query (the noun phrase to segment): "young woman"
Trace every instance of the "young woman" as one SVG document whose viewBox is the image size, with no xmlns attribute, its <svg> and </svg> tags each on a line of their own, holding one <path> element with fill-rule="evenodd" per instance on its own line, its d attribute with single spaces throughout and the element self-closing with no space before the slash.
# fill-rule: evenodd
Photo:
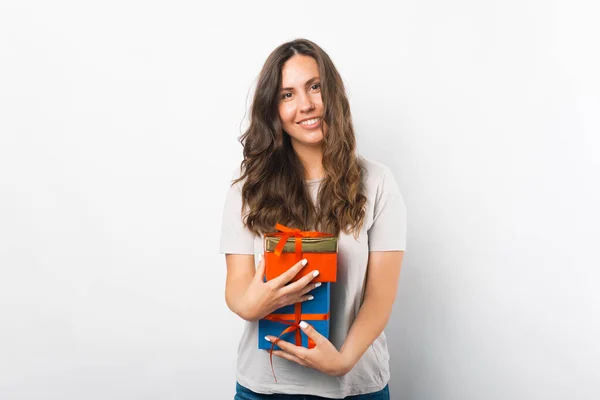
<svg viewBox="0 0 600 400">
<path fill-rule="evenodd" d="M 227 275 L 225 296 L 229 309 L 247 321 L 238 349 L 236 399 L 389 399 L 389 355 L 384 331 L 395 298 L 406 241 L 406 208 L 397 184 L 388 167 L 358 155 L 349 105 L 341 77 L 327 54 L 312 41 L 299 39 L 281 45 L 270 54 L 260 73 L 251 109 L 250 126 L 241 137 L 244 158 L 227 195 L 222 224 L 220 251 L 226 255 Z M 331 233 L 338 236 L 337 281 L 331 285 L 330 330 L 329 341 L 306 322 L 300 324 L 302 331 L 316 342 L 316 347 L 310 349 L 282 340 L 276 341 L 281 350 L 272 352 L 277 381 L 273 379 L 269 351 L 257 349 L 258 320 L 282 306 L 310 300 L 310 291 L 316 287 L 311 274 L 287 285 L 304 266 L 301 262 L 291 266 L 286 273 L 268 282 L 263 282 L 264 260 L 254 263 L 263 252 L 262 234 L 274 231 L 277 222 L 289 227 Z M 263 340 L 274 341 L 277 337 L 269 336 Z"/>
</svg>

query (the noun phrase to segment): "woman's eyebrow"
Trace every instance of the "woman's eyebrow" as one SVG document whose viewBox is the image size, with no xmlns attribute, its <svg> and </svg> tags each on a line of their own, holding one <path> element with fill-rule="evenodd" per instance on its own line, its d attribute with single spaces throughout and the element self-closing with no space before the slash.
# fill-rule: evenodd
<svg viewBox="0 0 600 400">
<path fill-rule="evenodd" d="M 317 76 L 315 76 L 308 80 L 305 84 L 306 87 L 315 81 L 321 79 Z M 285 88 L 281 88 L 280 91 L 290 90 L 294 90 L 295 89 L 291 87 L 287 87 Z"/>
</svg>

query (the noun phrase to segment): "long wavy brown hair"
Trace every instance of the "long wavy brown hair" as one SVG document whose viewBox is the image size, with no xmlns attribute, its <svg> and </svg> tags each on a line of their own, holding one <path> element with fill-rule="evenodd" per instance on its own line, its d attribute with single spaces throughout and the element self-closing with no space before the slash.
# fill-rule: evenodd
<svg viewBox="0 0 600 400">
<path fill-rule="evenodd" d="M 349 104 L 342 79 L 330 58 L 317 44 L 305 39 L 297 39 L 279 46 L 268 57 L 259 75 L 251 109 L 249 128 L 238 138 L 243 147 L 242 175 L 233 184 L 246 179 L 242 187 L 243 211 L 246 207 L 249 211 L 244 217 L 244 225 L 255 234 L 275 231 L 275 224 L 279 222 L 287 226 L 307 230 L 313 229 L 338 235 L 341 229 L 348 233 L 354 230 L 354 238 L 358 236 L 364 220 L 366 199 L 361 178 L 363 171 L 356 153 L 356 143 Z M 321 83 L 321 93 L 324 109 L 323 120 L 328 126 L 323 142 L 323 155 L 322 162 L 325 174 L 317 196 L 317 208 L 313 203 L 304 183 L 305 175 L 304 167 L 293 149 L 289 135 L 283 130 L 278 111 L 279 93 L 281 85 L 282 68 L 286 61 L 298 54 L 313 57 L 318 64 Z"/>
</svg>

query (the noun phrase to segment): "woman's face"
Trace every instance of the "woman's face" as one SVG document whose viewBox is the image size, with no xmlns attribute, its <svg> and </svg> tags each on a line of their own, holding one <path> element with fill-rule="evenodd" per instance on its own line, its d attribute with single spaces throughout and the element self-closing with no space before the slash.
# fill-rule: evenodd
<svg viewBox="0 0 600 400">
<path fill-rule="evenodd" d="M 286 62 L 282 69 L 282 85 L 279 95 L 279 115 L 284 131 L 288 133 L 295 148 L 299 145 L 303 146 L 320 147 L 324 136 L 327 130 L 326 124 L 322 123 L 323 108 L 319 70 L 315 59 L 309 56 L 301 55 L 295 55 Z"/>
</svg>

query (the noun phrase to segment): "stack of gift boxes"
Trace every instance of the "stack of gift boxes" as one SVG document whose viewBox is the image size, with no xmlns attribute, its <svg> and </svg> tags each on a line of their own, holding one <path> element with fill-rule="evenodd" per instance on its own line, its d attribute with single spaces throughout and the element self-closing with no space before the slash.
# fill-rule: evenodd
<svg viewBox="0 0 600 400">
<path fill-rule="evenodd" d="M 291 283 L 316 270 L 320 271 L 319 275 L 313 279 L 311 283 L 322 282 L 321 286 L 309 292 L 315 299 L 285 306 L 259 320 L 258 339 L 258 349 L 272 350 L 279 350 L 278 346 L 268 342 L 263 338 L 267 335 L 271 335 L 291 343 L 309 348 L 314 347 L 314 342 L 304 334 L 298 325 L 301 321 L 305 321 L 311 325 L 322 335 L 329 338 L 330 311 L 330 299 L 331 283 L 336 281 L 338 240 L 331 234 L 293 229 L 277 224 L 278 232 L 264 234 L 265 282 L 275 278 L 283 273 L 299 261 L 305 258 L 309 263 L 289 282 Z"/>
</svg>

